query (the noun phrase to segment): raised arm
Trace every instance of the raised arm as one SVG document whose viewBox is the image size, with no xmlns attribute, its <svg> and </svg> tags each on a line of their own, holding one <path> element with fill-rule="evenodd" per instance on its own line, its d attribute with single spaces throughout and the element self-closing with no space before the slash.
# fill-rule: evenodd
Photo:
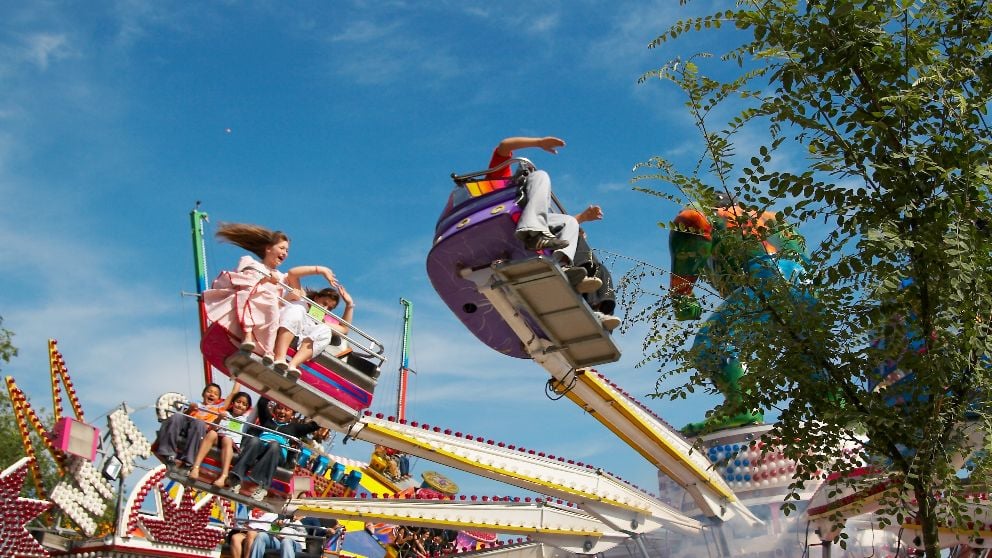
<svg viewBox="0 0 992 558">
<path fill-rule="evenodd" d="M 223 408 L 226 410 L 231 404 L 235 395 L 238 393 L 238 388 L 240 384 L 238 380 L 235 380 L 227 397 L 223 403 Z"/>
<path fill-rule="evenodd" d="M 300 279 L 305 276 L 320 275 L 324 277 L 330 286 L 336 286 L 337 282 L 336 278 L 330 268 L 323 266 L 309 265 L 294 267 L 288 271 L 286 281 L 294 289 L 301 289 Z"/>
<path fill-rule="evenodd" d="M 354 305 L 353 299 L 342 284 L 338 283 L 337 288 L 341 301 L 346 305 L 341 317 L 348 324 L 353 323 Z M 350 328 L 344 323 L 338 323 L 333 326 L 335 330 L 344 335 L 348 333 Z"/>
<path fill-rule="evenodd" d="M 508 157 L 516 150 L 525 148 L 538 147 L 552 154 L 557 154 L 557 149 L 565 146 L 565 141 L 557 137 L 547 136 L 545 137 L 512 137 L 503 139 L 496 148 L 495 152 L 499 155 L 504 157 Z"/>
</svg>

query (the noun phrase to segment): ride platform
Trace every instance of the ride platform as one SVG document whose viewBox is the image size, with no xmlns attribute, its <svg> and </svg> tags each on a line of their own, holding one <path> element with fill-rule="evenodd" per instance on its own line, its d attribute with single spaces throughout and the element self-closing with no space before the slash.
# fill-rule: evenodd
<svg viewBox="0 0 992 558">
<path fill-rule="evenodd" d="M 463 269 L 461 275 L 474 283 L 479 291 L 501 315 L 524 345 L 532 358 L 540 361 L 540 355 L 557 353 L 573 368 L 580 368 L 618 361 L 621 355 L 619 348 L 586 302 L 571 286 L 558 265 L 544 255 L 521 260 L 497 261 L 488 266 L 475 269 Z"/>
<path fill-rule="evenodd" d="M 345 386 L 327 381 L 327 378 L 301 368 L 301 377 L 295 380 L 279 373 L 274 368 L 265 365 L 257 355 L 243 351 L 236 351 L 225 360 L 225 364 L 232 377 L 264 396 L 287 406 L 325 427 L 335 430 L 341 430 L 358 419 L 358 410 L 346 403 L 354 400 L 355 392 L 349 392 Z"/>
<path fill-rule="evenodd" d="M 326 353 L 300 366 L 300 377 L 295 379 L 279 373 L 274 368 L 263 363 L 259 355 L 239 350 L 228 331 L 215 323 L 207 330 L 201 342 L 201 350 L 210 363 L 216 368 L 260 394 L 285 405 L 311 418 L 324 427 L 340 431 L 356 420 L 360 412 L 370 406 L 378 372 L 372 365 L 371 373 L 363 372 L 347 360 Z"/>
<path fill-rule="evenodd" d="M 327 517 L 377 523 L 381 522 L 419 527 L 481 531 L 526 536 L 533 541 L 541 542 L 576 554 L 593 554 L 605 551 L 626 541 L 630 535 L 611 529 L 593 517 L 573 508 L 548 502 L 538 503 L 499 502 L 481 503 L 456 502 L 449 500 L 361 500 L 332 498 L 328 499 L 306 499 L 291 502 L 287 510 L 313 517 Z"/>
<path fill-rule="evenodd" d="M 234 491 L 229 487 L 221 488 L 212 484 L 218 475 L 206 461 L 205 466 L 201 466 L 201 473 L 197 480 L 190 479 L 188 469 L 169 466 L 166 473 L 167 477 L 187 487 L 205 492 L 252 507 L 257 507 L 273 513 L 282 513 L 286 503 L 294 492 L 295 477 L 292 472 L 282 468 L 278 469 L 268 492 L 263 500 L 255 500 L 250 496 L 256 485 L 246 479 L 239 491 Z M 310 487 L 308 482 L 305 488 L 301 486 L 295 493 L 304 493 Z"/>
</svg>

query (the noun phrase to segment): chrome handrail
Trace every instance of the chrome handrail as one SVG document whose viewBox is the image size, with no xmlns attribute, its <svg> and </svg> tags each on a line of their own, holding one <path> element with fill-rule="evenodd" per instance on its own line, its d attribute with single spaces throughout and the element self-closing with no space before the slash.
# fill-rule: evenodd
<svg viewBox="0 0 992 558">
<path fill-rule="evenodd" d="M 456 182 L 477 176 L 489 174 L 495 172 L 515 163 L 519 163 L 522 167 L 526 167 L 530 171 L 536 170 L 536 167 L 529 159 L 520 157 L 515 157 L 507 160 L 492 168 L 484 170 L 458 175 L 451 173 L 451 178 Z"/>
<path fill-rule="evenodd" d="M 518 157 L 508 159 L 495 167 L 489 169 L 458 175 L 451 173 L 451 177 L 459 187 L 463 187 L 462 181 L 477 176 L 489 174 L 502 169 L 514 163 L 518 163 L 529 171 L 537 170 L 536 166 L 527 158 Z M 567 213 L 563 205 L 552 190 L 551 196 L 552 202 L 557 208 L 560 213 Z"/>
<path fill-rule="evenodd" d="M 247 436 L 255 438 L 260 437 L 247 432 L 248 428 L 253 428 L 275 434 L 287 439 L 290 442 L 294 442 L 302 447 L 303 443 L 302 439 L 271 429 L 255 424 L 244 421 L 241 421 L 247 428 L 243 431 L 238 432 L 215 423 L 207 423 L 217 429 L 239 433 L 243 436 Z M 175 402 L 173 405 L 177 410 L 173 412 L 195 420 L 203 420 L 186 413 L 179 410 L 184 406 L 188 409 L 192 403 Z M 209 409 L 200 409 L 221 418 L 222 414 Z M 280 446 L 288 450 L 297 451 L 297 448 L 286 444 L 280 444 Z"/>
<path fill-rule="evenodd" d="M 383 345 L 376 339 L 351 323 L 336 314 L 330 310 L 320 305 L 303 294 L 298 300 L 292 301 L 280 296 L 280 299 L 289 304 L 301 301 L 305 301 L 312 305 L 316 305 L 324 311 L 349 328 L 349 333 L 354 332 L 364 338 L 370 343 L 370 347 L 365 347 L 360 343 L 353 339 L 347 334 L 343 334 L 335 330 L 334 334 L 342 337 L 352 345 L 356 346 L 366 351 L 372 356 L 381 359 L 380 365 L 386 361 L 386 357 L 382 355 L 385 349 Z M 284 282 L 279 282 L 280 285 L 287 289 L 295 291 L 293 288 Z M 318 324 L 320 323 L 311 314 L 306 314 L 307 318 Z M 378 347 L 377 351 L 374 347 Z"/>
</svg>

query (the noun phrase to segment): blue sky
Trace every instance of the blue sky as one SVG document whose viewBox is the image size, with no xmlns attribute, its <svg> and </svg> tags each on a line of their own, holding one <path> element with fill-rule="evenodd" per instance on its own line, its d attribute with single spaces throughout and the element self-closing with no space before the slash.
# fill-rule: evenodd
<svg viewBox="0 0 992 558">
<path fill-rule="evenodd" d="M 660 82 L 637 85 L 638 76 L 677 55 L 712 48 L 705 33 L 677 46 L 651 52 L 646 45 L 677 19 L 719 5 L 698 1 L 681 10 L 673 0 L 600 2 L 200 2 L 125 0 L 114 2 L 0 2 L 0 291 L 0 313 L 22 354 L 4 368 L 40 407 L 49 407 L 46 339 L 57 338 L 90 418 L 124 401 L 138 410 L 135 417 L 151 435 L 151 403 L 165 390 L 198 394 L 202 385 L 194 301 L 180 294 L 194 289 L 188 214 L 198 199 L 211 218 L 210 234 L 220 221 L 252 222 L 287 231 L 293 240 L 288 265 L 328 264 L 357 299 L 356 324 L 385 341 L 390 355 L 373 410 L 393 409 L 402 312 L 400 296 L 415 302 L 409 418 L 596 464 L 646 488 L 656 486 L 656 470 L 567 400 L 552 402 L 543 395 L 547 374 L 534 363 L 497 355 L 465 331 L 432 289 L 424 271 L 434 225 L 450 188 L 449 173 L 483 169 L 495 144 L 506 135 L 556 135 L 569 144 L 556 156 L 537 151 L 528 153 L 539 167 L 550 171 L 560 199 L 573 211 L 598 202 L 607 218 L 586 228 L 594 246 L 667 267 L 667 237 L 656 225 L 678 211 L 672 204 L 631 191 L 632 166 L 654 155 L 692 156 L 699 144 L 674 87 Z M 654 391 L 655 372 L 638 368 L 642 330 L 617 334 L 626 356 L 599 369 L 636 396 Z M 699 419 L 716 398 L 700 395 L 678 404 L 642 399 L 676 426 Z M 208 241 L 208 277 L 236 262 L 241 250 Z M 517 489 L 456 474 L 466 494 L 517 494 Z M 368 446 L 351 443 L 333 450 L 343 455 L 367 459 Z"/>
</svg>

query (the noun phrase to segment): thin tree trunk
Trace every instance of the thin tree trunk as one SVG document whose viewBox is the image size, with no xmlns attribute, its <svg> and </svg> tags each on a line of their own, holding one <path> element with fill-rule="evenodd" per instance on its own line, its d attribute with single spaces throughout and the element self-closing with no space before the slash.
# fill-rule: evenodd
<svg viewBox="0 0 992 558">
<path fill-rule="evenodd" d="M 938 524 L 936 512 L 936 499 L 932 490 L 928 490 L 920 480 L 916 479 L 911 483 L 917 502 L 918 517 L 922 534 L 922 540 L 926 558 L 940 558 L 940 551 L 938 533 Z"/>
</svg>

